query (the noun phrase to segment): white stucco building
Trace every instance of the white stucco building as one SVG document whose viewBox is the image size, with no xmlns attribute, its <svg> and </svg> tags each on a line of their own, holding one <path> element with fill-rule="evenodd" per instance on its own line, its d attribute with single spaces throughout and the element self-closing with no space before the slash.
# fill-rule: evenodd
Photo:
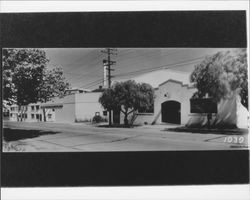
<svg viewBox="0 0 250 200">
<path fill-rule="evenodd" d="M 160 124 L 169 123 L 185 125 L 192 127 L 201 127 L 206 125 L 207 121 L 207 114 L 191 113 L 190 104 L 190 99 L 196 90 L 189 80 L 190 73 L 182 72 L 166 69 L 159 70 L 131 78 L 137 82 L 143 82 L 152 85 L 155 90 L 154 108 L 151 112 L 136 113 L 133 115 L 129 115 L 129 120 L 136 124 Z M 24 108 L 25 112 L 23 114 L 24 121 L 43 121 L 43 114 L 42 109 L 46 109 L 46 121 L 52 121 L 64 123 L 83 122 L 92 121 L 94 116 L 98 115 L 107 120 L 108 118 L 107 113 L 98 101 L 103 89 L 98 89 L 93 91 L 78 89 L 67 90 L 65 97 L 60 99 L 58 98 L 46 103 L 30 104 Z M 217 105 L 217 113 L 212 114 L 211 124 L 218 126 L 229 126 L 243 128 L 247 128 L 249 112 L 241 103 L 238 95 L 236 93 L 222 100 Z M 20 112 L 17 106 L 13 105 L 10 112 L 10 119 L 15 121 L 20 120 Z M 113 123 L 123 123 L 124 115 L 118 111 L 114 111 L 112 114 Z"/>
<path fill-rule="evenodd" d="M 190 82 L 190 73 L 176 71 L 167 69 L 163 69 L 149 73 L 133 78 L 137 82 L 142 82 L 151 84 L 155 88 L 154 111 L 153 113 L 138 113 L 134 116 L 130 116 L 130 120 L 133 120 L 135 124 L 157 124 L 168 123 L 179 124 L 194 127 L 202 127 L 207 125 L 207 113 L 191 113 L 190 100 L 197 89 Z M 235 92 L 231 95 L 217 103 L 217 113 L 212 113 L 211 124 L 217 127 L 229 127 L 248 128 L 249 122 L 249 112 L 241 103 L 239 95 Z M 123 117 L 121 113 L 121 121 Z"/>
<path fill-rule="evenodd" d="M 190 105 L 189 101 L 196 89 L 192 85 L 189 80 L 189 73 L 162 69 L 164 70 L 160 70 L 144 74 L 133 78 L 136 82 L 143 82 L 149 84 L 155 88 L 154 111 L 151 113 L 137 113 L 136 116 L 130 116 L 130 120 L 133 120 L 135 124 L 155 124 L 168 123 L 181 124 L 185 125 L 188 121 L 190 117 Z M 123 120 L 123 116 L 121 116 L 121 120 Z"/>
<path fill-rule="evenodd" d="M 79 90 L 75 90 L 75 92 L 72 92 L 68 95 L 63 98 L 59 99 L 59 98 L 55 99 L 52 101 L 42 104 L 41 107 L 47 109 L 54 109 L 55 115 L 55 121 L 58 122 L 66 123 L 81 122 L 87 122 L 92 121 L 92 120 L 95 115 L 99 115 L 103 117 L 104 118 L 106 118 L 104 110 L 101 105 L 98 101 L 101 94 L 101 92 L 92 92 Z"/>
<path fill-rule="evenodd" d="M 31 104 L 26 105 L 28 106 L 23 106 L 19 107 L 18 105 L 11 105 L 10 108 L 10 121 L 20 121 L 33 122 L 37 122 L 44 121 L 44 116 L 43 111 L 41 108 L 41 103 L 33 103 Z M 54 109 L 47 109 L 46 112 L 46 120 L 47 122 L 51 122 L 55 121 L 55 114 Z"/>
</svg>

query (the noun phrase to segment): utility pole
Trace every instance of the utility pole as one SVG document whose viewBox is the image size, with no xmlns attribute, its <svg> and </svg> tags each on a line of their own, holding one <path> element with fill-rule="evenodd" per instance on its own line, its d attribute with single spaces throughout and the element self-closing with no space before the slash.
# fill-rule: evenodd
<svg viewBox="0 0 250 200">
<path fill-rule="evenodd" d="M 106 67 L 103 69 L 108 71 L 108 88 L 112 87 L 111 86 L 111 78 L 113 77 L 110 72 L 115 70 L 110 67 L 116 63 L 116 62 L 111 60 L 111 55 L 116 55 L 116 52 L 117 50 L 113 48 L 107 48 L 104 50 L 100 52 L 107 54 L 107 59 L 104 59 L 103 62 L 104 67 Z M 111 117 L 112 113 L 110 109 L 108 110 L 109 114 L 109 126 L 111 126 L 112 119 Z"/>
</svg>

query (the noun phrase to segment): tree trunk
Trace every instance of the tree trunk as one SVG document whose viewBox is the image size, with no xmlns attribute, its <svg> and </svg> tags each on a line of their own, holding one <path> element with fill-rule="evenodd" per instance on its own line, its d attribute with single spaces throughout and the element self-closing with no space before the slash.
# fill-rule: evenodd
<svg viewBox="0 0 250 200">
<path fill-rule="evenodd" d="M 113 125 L 112 124 L 112 119 L 111 115 L 112 115 L 111 109 L 108 110 L 109 120 L 109 126 Z"/>
<path fill-rule="evenodd" d="M 43 109 L 44 121 L 45 123 L 46 121 L 46 112 L 44 107 Z"/>
<path fill-rule="evenodd" d="M 22 106 L 19 106 L 20 114 L 20 120 L 22 123 L 23 119 L 23 111 Z"/>
<path fill-rule="evenodd" d="M 127 127 L 128 123 L 128 116 L 127 112 L 124 116 L 124 123 Z"/>
<path fill-rule="evenodd" d="M 209 130 L 211 127 L 211 123 L 212 115 L 213 114 L 209 113 L 207 115 L 207 126 Z"/>
</svg>

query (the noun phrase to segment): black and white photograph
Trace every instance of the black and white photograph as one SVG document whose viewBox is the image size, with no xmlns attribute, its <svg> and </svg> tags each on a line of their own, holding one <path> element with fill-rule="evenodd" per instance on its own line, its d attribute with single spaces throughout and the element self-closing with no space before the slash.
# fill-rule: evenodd
<svg viewBox="0 0 250 200">
<path fill-rule="evenodd" d="M 114 1 L 89 3 L 65 1 L 63 8 L 53 1 L 48 1 L 39 5 L 33 2 L 19 4 L 24 10 L 18 10 L 14 3 L 1 2 L 0 5 L 7 10 L 0 15 L 0 29 L 2 77 L 1 94 L 2 99 L 1 142 L 1 185 L 4 189 L 6 199 L 22 199 L 18 189 L 26 189 L 27 199 L 32 199 L 32 192 L 35 197 L 42 199 L 46 196 L 50 199 L 87 199 L 86 191 L 90 190 L 90 195 L 98 195 L 97 199 L 172 199 L 166 192 L 180 196 L 174 199 L 185 199 L 190 194 L 197 199 L 209 199 L 209 194 L 213 194 L 215 199 L 243 199 L 248 196 L 249 172 L 249 24 L 247 3 L 230 1 L 231 5 L 224 3 L 202 3 L 196 0 L 191 4 L 144 1 L 119 3 Z M 208 186 L 209 190 L 208 195 L 202 192 L 198 198 L 195 191 Z M 50 189 L 55 190 L 54 198 L 50 196 Z M 137 195 L 127 192 L 136 189 Z M 44 191 L 38 196 L 36 190 Z M 220 194 L 214 195 L 217 187 Z M 115 188 L 106 196 L 110 188 Z M 70 188 L 74 193 L 66 193 Z M 152 188 L 154 193 L 150 194 Z"/>
<path fill-rule="evenodd" d="M 246 149 L 248 145 L 248 122 L 249 118 L 248 105 L 247 53 L 246 48 L 112 48 L 6 48 L 2 49 L 3 72 L 3 115 L 3 152 L 13 152 L 102 151 L 153 151 L 184 150 L 225 150 Z"/>
</svg>

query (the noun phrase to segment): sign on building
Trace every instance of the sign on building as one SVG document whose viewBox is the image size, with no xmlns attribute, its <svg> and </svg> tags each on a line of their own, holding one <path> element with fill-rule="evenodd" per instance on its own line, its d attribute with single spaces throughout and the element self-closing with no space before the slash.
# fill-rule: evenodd
<svg viewBox="0 0 250 200">
<path fill-rule="evenodd" d="M 202 99 L 190 99 L 190 110 L 191 108 L 190 112 L 193 113 L 217 113 L 217 102 L 215 101 L 211 98 L 206 98 Z"/>
</svg>

